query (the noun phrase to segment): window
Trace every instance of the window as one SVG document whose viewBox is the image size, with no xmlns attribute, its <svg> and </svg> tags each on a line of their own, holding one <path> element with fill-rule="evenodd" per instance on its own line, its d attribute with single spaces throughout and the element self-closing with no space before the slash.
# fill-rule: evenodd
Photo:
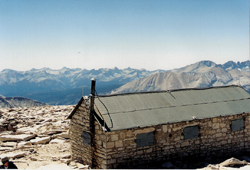
<svg viewBox="0 0 250 170">
<path fill-rule="evenodd" d="M 140 147 L 152 145 L 154 144 L 154 132 L 150 132 L 148 133 L 137 134 L 136 136 L 136 139 L 137 147 Z"/>
<path fill-rule="evenodd" d="M 241 119 L 233 120 L 231 123 L 231 128 L 232 132 L 239 131 L 244 129 L 244 119 L 243 118 Z"/>
<path fill-rule="evenodd" d="M 89 132 L 83 131 L 82 135 L 81 135 L 83 143 L 83 144 L 90 145 L 91 145 L 91 134 Z"/>
<path fill-rule="evenodd" d="M 197 124 L 196 126 L 192 126 L 186 127 L 184 129 L 184 138 L 185 140 L 189 139 L 198 138 L 199 136 L 199 127 Z"/>
</svg>

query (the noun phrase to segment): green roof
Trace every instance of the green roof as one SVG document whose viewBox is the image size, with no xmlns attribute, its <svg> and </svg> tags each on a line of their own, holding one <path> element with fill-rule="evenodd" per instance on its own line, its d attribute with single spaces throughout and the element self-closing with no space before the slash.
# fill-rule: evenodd
<svg viewBox="0 0 250 170">
<path fill-rule="evenodd" d="M 250 113 L 250 94 L 244 90 L 241 86 L 232 86 L 214 87 L 210 88 L 190 89 L 174 90 L 168 91 L 131 93 L 123 94 L 99 96 L 95 96 L 95 111 L 102 123 L 103 119 L 106 125 L 110 131 L 134 128 L 137 127 L 144 127 L 163 124 L 186 121 L 190 121 L 194 119 L 200 119 L 232 115 L 244 113 Z"/>
</svg>

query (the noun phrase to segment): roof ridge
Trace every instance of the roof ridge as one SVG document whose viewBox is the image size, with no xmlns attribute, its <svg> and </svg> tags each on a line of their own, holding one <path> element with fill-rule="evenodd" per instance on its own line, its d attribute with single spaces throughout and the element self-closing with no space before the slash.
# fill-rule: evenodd
<svg viewBox="0 0 250 170">
<path fill-rule="evenodd" d="M 236 87 L 240 87 L 244 89 L 242 86 L 238 85 L 227 85 L 225 86 L 218 86 L 208 87 L 204 87 L 188 88 L 178 89 L 166 90 L 152 91 L 138 92 L 122 93 L 114 94 L 98 95 L 98 97 L 106 97 L 121 96 L 127 95 L 140 94 L 145 94 L 160 93 L 167 92 L 165 93 L 180 91 L 195 90 L 203 90 L 212 89 L 221 88 Z M 95 97 L 97 97 L 96 95 Z"/>
<path fill-rule="evenodd" d="M 130 111 L 128 111 L 125 113 L 138 111 L 149 110 L 153 110 L 167 108 L 179 107 L 186 106 L 200 105 L 204 104 L 219 103 L 226 102 L 235 101 L 246 100 L 250 99 L 250 97 L 248 98 L 243 98 L 239 99 L 227 100 L 212 102 L 201 103 L 189 104 L 174 106 L 167 106 L 163 107 L 151 108 L 136 110 Z M 124 113 L 122 112 L 116 112 L 112 113 L 106 113 L 101 115 L 106 115 L 111 114 L 109 115 L 113 114 Z"/>
</svg>

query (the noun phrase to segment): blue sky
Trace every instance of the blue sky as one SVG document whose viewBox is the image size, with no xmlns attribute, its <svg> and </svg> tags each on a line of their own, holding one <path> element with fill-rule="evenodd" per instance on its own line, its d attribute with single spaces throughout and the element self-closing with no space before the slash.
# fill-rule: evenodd
<svg viewBox="0 0 250 170">
<path fill-rule="evenodd" d="M 224 63 L 229 60 L 238 61 L 244 61 L 249 60 L 249 0 L 33 0 L 0 0 L 0 70 L 6 69 L 25 70 L 36 68 L 49 67 L 53 69 L 59 69 L 63 67 L 92 69 L 117 67 L 122 68 L 130 67 L 139 69 L 144 68 L 149 70 L 178 68 L 201 60 L 211 60 L 219 64 Z"/>
</svg>

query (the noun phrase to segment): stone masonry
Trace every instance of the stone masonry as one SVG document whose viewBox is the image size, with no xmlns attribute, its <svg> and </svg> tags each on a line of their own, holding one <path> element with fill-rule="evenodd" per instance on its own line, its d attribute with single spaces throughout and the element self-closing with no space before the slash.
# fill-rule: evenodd
<svg viewBox="0 0 250 170">
<path fill-rule="evenodd" d="M 95 150 L 94 156 L 96 161 L 95 168 L 118 168 L 133 167 L 141 164 L 145 164 L 156 161 L 163 161 L 171 158 L 197 155 L 204 156 L 210 156 L 214 155 L 216 156 L 235 153 L 234 154 L 246 151 L 250 151 L 250 134 L 246 133 L 250 130 L 249 120 L 250 122 L 250 113 L 244 114 L 222 117 L 211 118 L 200 120 L 196 120 L 155 126 L 151 127 L 130 129 L 110 132 L 103 132 L 98 123 L 95 123 L 95 129 L 96 133 L 94 138 L 95 140 Z M 137 147 L 136 141 L 136 134 L 147 133 L 149 132 L 154 132 L 154 144 L 149 146 Z M 185 127 L 197 125 L 200 127 L 199 132 L 199 137 L 194 139 L 189 139 L 185 140 L 183 134 L 183 130 Z M 245 118 L 244 125 L 244 130 L 232 132 L 230 127 L 232 119 L 233 120 L 239 119 L 243 117 Z"/>
<path fill-rule="evenodd" d="M 70 132 L 71 150 L 72 160 L 75 160 L 86 165 L 92 165 L 92 151 L 91 144 L 87 144 L 86 142 L 83 142 L 84 138 L 83 133 L 88 134 L 90 134 L 90 122 L 89 109 L 88 105 L 85 104 L 85 100 L 81 100 L 83 104 L 81 104 L 76 112 L 73 116 L 70 122 Z"/>
</svg>

